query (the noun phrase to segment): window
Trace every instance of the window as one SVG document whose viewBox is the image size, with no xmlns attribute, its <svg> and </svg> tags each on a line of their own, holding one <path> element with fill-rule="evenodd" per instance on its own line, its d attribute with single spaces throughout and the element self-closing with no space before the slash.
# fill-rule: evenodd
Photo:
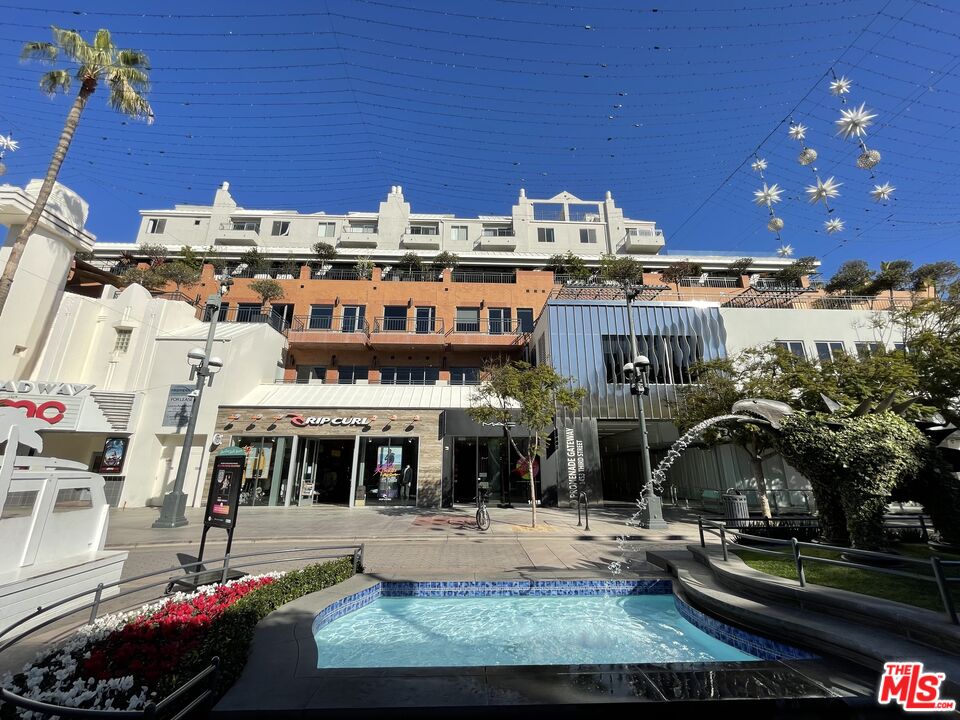
<svg viewBox="0 0 960 720">
<path fill-rule="evenodd" d="M 311 305 L 308 325 L 308 329 L 315 330 L 332 330 L 333 305 Z"/>
<path fill-rule="evenodd" d="M 308 383 L 312 381 L 325 381 L 326 370 L 324 366 L 308 365 L 299 365 L 295 368 L 297 373 L 296 380 L 297 383 Z"/>
<path fill-rule="evenodd" d="M 407 327 L 407 307 L 405 306 L 385 306 L 382 330 L 387 332 L 392 331 L 406 331 Z"/>
<path fill-rule="evenodd" d="M 165 230 L 166 219 L 159 219 L 153 218 L 148 220 L 147 227 L 147 233 L 152 234 L 163 234 Z"/>
<path fill-rule="evenodd" d="M 865 357 L 879 352 L 881 348 L 881 344 L 877 342 L 855 342 L 855 348 L 858 356 Z"/>
<path fill-rule="evenodd" d="M 318 226 L 318 237 L 327 238 L 335 237 L 336 223 L 332 222 L 321 222 Z"/>
<path fill-rule="evenodd" d="M 476 367 L 452 367 L 450 371 L 450 385 L 477 385 L 480 381 L 480 369 Z"/>
<path fill-rule="evenodd" d="M 435 307 L 416 307 L 415 331 L 419 334 L 428 334 L 436 332 Z"/>
<path fill-rule="evenodd" d="M 589 229 L 583 228 L 579 230 L 580 240 L 581 243 L 597 243 L 597 234 L 596 229 Z"/>
<path fill-rule="evenodd" d="M 347 366 L 341 365 L 338 369 L 339 378 L 338 379 L 338 384 L 356 384 L 360 381 L 366 381 L 368 378 L 368 366 Z"/>
<path fill-rule="evenodd" d="M 424 367 L 385 367 L 381 369 L 381 384 L 402 385 L 435 385 L 439 377 L 439 372 L 436 368 Z"/>
<path fill-rule="evenodd" d="M 451 226 L 451 235 L 450 237 L 451 241 L 468 241 L 468 226 Z"/>
<path fill-rule="evenodd" d="M 289 231 L 290 221 L 274 221 L 272 225 L 271 236 L 285 236 L 289 235 Z"/>
<path fill-rule="evenodd" d="M 561 221 L 565 220 L 564 205 L 561 203 L 534 203 L 534 220 L 539 221 Z"/>
<path fill-rule="evenodd" d="M 844 343 L 837 341 L 823 341 L 815 343 L 817 355 L 820 360 L 831 360 L 838 355 L 845 352 Z"/>
<path fill-rule="evenodd" d="M 254 322 L 259 320 L 262 313 L 262 305 L 259 303 L 238 303 L 236 322 Z"/>
<path fill-rule="evenodd" d="M 600 222 L 601 218 L 600 207 L 596 204 L 570 204 L 567 209 L 568 213 L 568 220 L 578 222 Z"/>
<path fill-rule="evenodd" d="M 798 357 L 802 358 L 806 358 L 806 354 L 804 344 L 802 341 L 776 341 L 775 344 L 778 348 L 784 349 Z"/>
<path fill-rule="evenodd" d="M 455 331 L 460 332 L 479 332 L 479 326 L 480 312 L 479 308 L 456 308 Z"/>
<path fill-rule="evenodd" d="M 235 231 L 250 231 L 259 234 L 260 228 L 260 219 L 245 220 L 243 219 L 232 219 L 232 229 Z"/>
<path fill-rule="evenodd" d="M 194 221 L 194 225 L 197 226 L 198 226 L 201 224 L 201 220 L 199 219 L 195 219 Z"/>
<path fill-rule="evenodd" d="M 434 236 L 438 235 L 438 229 L 436 226 L 424 225 L 411 225 L 409 229 L 409 234 L 414 235 L 429 235 Z"/>
<path fill-rule="evenodd" d="M 285 304 L 273 303 L 270 308 L 270 325 L 281 332 L 290 327 L 293 322 L 294 304 Z"/>
<path fill-rule="evenodd" d="M 342 311 L 341 331 L 350 333 L 355 332 L 364 332 L 364 320 L 365 306 L 360 306 L 344 305 Z"/>
<path fill-rule="evenodd" d="M 905 353 L 909 352 L 908 351 L 905 343 L 901 342 L 894 342 L 893 345 L 895 351 L 899 351 Z"/>
<path fill-rule="evenodd" d="M 555 241 L 554 236 L 554 228 L 538 228 L 537 231 L 538 238 L 538 242 L 552 243 Z"/>
<path fill-rule="evenodd" d="M 509 237 L 514 235 L 513 227 L 484 227 L 481 234 L 485 237 Z"/>
<path fill-rule="evenodd" d="M 117 329 L 116 334 L 115 345 L 113 351 L 116 353 L 126 353 L 129 347 L 132 331 L 131 329 Z"/>
<path fill-rule="evenodd" d="M 517 319 L 520 331 L 526 333 L 532 332 L 534 328 L 534 312 L 532 308 L 517 308 Z"/>
<path fill-rule="evenodd" d="M 488 317 L 489 319 L 489 334 L 500 334 L 508 333 L 512 332 L 511 308 L 490 308 Z"/>
</svg>

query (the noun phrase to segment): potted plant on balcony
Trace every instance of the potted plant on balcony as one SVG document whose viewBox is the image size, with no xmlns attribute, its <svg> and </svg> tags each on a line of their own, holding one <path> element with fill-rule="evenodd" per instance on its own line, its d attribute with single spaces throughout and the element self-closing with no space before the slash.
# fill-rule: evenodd
<svg viewBox="0 0 960 720">
<path fill-rule="evenodd" d="M 459 265 L 459 255 L 447 251 L 443 251 L 434 257 L 432 261 L 432 266 L 440 273 L 440 277 L 442 280 L 442 271 L 447 268 L 454 269 Z"/>
<path fill-rule="evenodd" d="M 548 262 L 548 268 L 554 272 L 555 276 L 560 275 L 576 281 L 585 281 L 589 279 L 591 275 L 591 271 L 582 258 L 576 255 L 572 251 L 568 251 L 564 254 L 556 254 L 551 257 Z"/>
<path fill-rule="evenodd" d="M 357 273 L 357 278 L 363 280 L 369 280 L 372 276 L 374 264 L 371 258 L 365 256 L 357 257 L 355 268 Z"/>
<path fill-rule="evenodd" d="M 330 263 L 337 255 L 337 249 L 331 244 L 323 241 L 319 241 L 312 246 L 312 248 L 320 265 L 317 272 L 318 277 L 324 275 L 330 267 Z"/>
<path fill-rule="evenodd" d="M 754 262 L 754 258 L 750 257 L 742 257 L 730 264 L 729 269 L 730 274 L 737 278 L 741 286 L 746 287 L 746 283 L 743 279 L 743 276 L 747 275 Z"/>
<path fill-rule="evenodd" d="M 700 276 L 702 273 L 702 267 L 698 263 L 687 261 L 678 261 L 670 264 L 660 273 L 661 277 L 664 282 L 672 283 L 678 286 L 684 278 Z"/>
<path fill-rule="evenodd" d="M 261 298 L 262 314 L 269 314 L 270 310 L 270 306 L 274 301 L 284 297 L 284 292 L 282 286 L 274 279 L 267 278 L 254 281 L 250 285 L 250 289 L 257 294 Z"/>
<path fill-rule="evenodd" d="M 277 275 L 277 279 L 293 279 L 299 277 L 299 264 L 293 260 L 287 260 L 280 265 Z"/>
<path fill-rule="evenodd" d="M 252 248 L 242 254 L 240 259 L 242 263 L 246 265 L 254 278 L 269 278 L 270 261 L 256 248 Z"/>
<path fill-rule="evenodd" d="M 416 252 L 410 251 L 399 258 L 396 265 L 401 274 L 401 280 L 404 275 L 409 275 L 421 269 L 423 264 L 422 258 Z"/>
<path fill-rule="evenodd" d="M 180 292 L 182 287 L 192 287 L 199 283 L 201 274 L 199 269 L 182 260 L 172 261 L 174 262 L 165 263 L 152 271 L 159 275 L 164 281 L 175 284 L 176 293 Z"/>
</svg>

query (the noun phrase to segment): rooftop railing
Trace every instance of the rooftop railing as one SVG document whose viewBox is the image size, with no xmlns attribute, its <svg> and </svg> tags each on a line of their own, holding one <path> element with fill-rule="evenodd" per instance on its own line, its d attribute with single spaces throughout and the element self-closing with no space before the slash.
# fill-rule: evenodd
<svg viewBox="0 0 960 720">
<path fill-rule="evenodd" d="M 739 286 L 739 278 L 720 276 L 693 276 L 681 278 L 679 285 L 682 287 L 700 287 L 723 288 L 735 288 Z"/>
<path fill-rule="evenodd" d="M 442 281 L 442 271 L 433 269 L 427 270 L 403 270 L 393 269 L 381 278 L 385 281 L 412 282 L 438 282 Z"/>
<path fill-rule="evenodd" d="M 516 283 L 516 275 L 512 272 L 502 272 L 470 271 L 454 270 L 452 274 L 452 282 L 479 283 L 494 283 L 509 284 Z"/>
</svg>

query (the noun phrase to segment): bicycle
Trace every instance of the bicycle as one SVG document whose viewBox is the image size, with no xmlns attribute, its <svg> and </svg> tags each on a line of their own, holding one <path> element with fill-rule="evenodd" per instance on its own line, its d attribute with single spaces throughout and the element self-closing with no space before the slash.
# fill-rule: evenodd
<svg viewBox="0 0 960 720">
<path fill-rule="evenodd" d="M 485 531 L 489 529 L 491 522 L 490 516 L 486 504 L 486 493 L 484 488 L 478 488 L 477 501 L 476 522 L 478 530 Z"/>
</svg>

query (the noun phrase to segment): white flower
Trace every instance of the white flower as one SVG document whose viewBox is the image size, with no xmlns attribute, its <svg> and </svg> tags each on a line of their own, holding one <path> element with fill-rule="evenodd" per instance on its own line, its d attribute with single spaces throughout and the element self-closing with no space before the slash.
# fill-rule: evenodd
<svg viewBox="0 0 960 720">
<path fill-rule="evenodd" d="M 768 165 L 767 160 L 760 158 L 756 158 L 754 162 L 751 165 L 752 170 L 756 172 L 761 172 L 767 169 Z"/>
<path fill-rule="evenodd" d="M 874 200 L 878 202 L 881 202 L 889 200 L 896 188 L 887 182 L 882 185 L 875 185 L 874 189 L 870 193 Z"/>
<path fill-rule="evenodd" d="M 784 258 L 792 256 L 794 251 L 791 245 L 787 244 L 788 245 L 783 245 L 775 251 L 779 257 Z"/>
<path fill-rule="evenodd" d="M 852 82 L 844 76 L 831 82 L 830 87 L 831 93 L 837 96 L 842 96 L 849 93 L 851 89 Z"/>
<path fill-rule="evenodd" d="M 818 176 L 816 186 L 808 186 L 806 189 L 810 202 L 814 203 L 822 201 L 826 204 L 826 200 L 832 198 L 839 196 L 838 189 L 843 183 L 836 183 L 832 176 L 823 182 Z"/>
<path fill-rule="evenodd" d="M 788 133 L 791 138 L 798 141 L 802 141 L 805 137 L 806 132 L 808 128 L 804 125 L 797 123 L 799 124 L 792 124 L 789 129 Z"/>
<path fill-rule="evenodd" d="M 0 151 L 16 151 L 19 147 L 19 141 L 14 141 L 12 137 L 8 136 L 0 135 Z"/>
<path fill-rule="evenodd" d="M 865 106 L 863 102 L 860 107 L 841 110 L 841 118 L 834 122 L 839 126 L 838 134 L 845 139 L 853 137 L 862 137 L 867 135 L 866 128 L 872 125 L 872 121 L 877 115 L 870 112 Z"/>
<path fill-rule="evenodd" d="M 844 223 L 841 219 L 837 218 L 833 218 L 825 222 L 824 226 L 827 232 L 827 233 L 831 234 L 842 231 L 844 227 Z"/>
</svg>

